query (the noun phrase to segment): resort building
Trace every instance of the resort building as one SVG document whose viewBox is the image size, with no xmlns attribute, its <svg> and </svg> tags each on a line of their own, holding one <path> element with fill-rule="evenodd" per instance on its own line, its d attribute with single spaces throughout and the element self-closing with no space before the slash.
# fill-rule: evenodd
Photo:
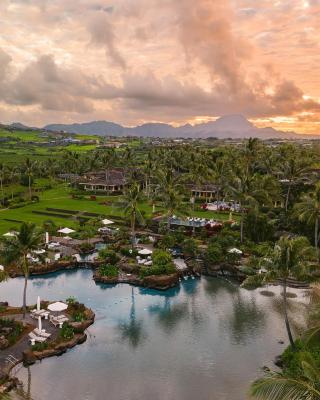
<svg viewBox="0 0 320 400">
<path fill-rule="evenodd" d="M 98 193 L 99 192 L 105 193 L 122 194 L 124 190 L 128 184 L 126 175 L 124 170 L 120 168 L 105 171 L 91 172 L 86 174 L 78 180 L 78 187 L 86 191 Z"/>
<path fill-rule="evenodd" d="M 191 191 L 192 197 L 197 198 L 199 198 L 207 200 L 213 200 L 217 199 L 217 195 L 220 191 L 221 194 L 221 190 L 220 186 L 213 184 L 207 184 L 203 185 L 195 185 L 191 186 Z"/>
</svg>

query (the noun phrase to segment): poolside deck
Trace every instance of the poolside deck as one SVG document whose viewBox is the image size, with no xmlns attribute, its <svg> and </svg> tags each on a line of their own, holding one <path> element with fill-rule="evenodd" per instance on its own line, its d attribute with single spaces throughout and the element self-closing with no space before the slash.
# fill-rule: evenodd
<svg viewBox="0 0 320 400">
<path fill-rule="evenodd" d="M 8 348 L 0 351 L 0 369 L 5 373 L 9 372 L 14 365 L 5 359 L 10 355 L 17 359 L 19 363 L 22 362 L 22 358 L 23 352 L 31 347 L 29 339 L 27 333 L 16 343 Z M 48 339 L 48 343 L 49 342 L 57 338 L 59 329 L 54 327 L 48 320 L 42 319 L 42 327 L 52 336 Z M 31 317 L 28 313 L 24 321 L 21 313 L 16 315 L 9 315 L 5 317 L 10 318 L 23 322 L 36 328 L 38 324 L 38 320 Z"/>
</svg>

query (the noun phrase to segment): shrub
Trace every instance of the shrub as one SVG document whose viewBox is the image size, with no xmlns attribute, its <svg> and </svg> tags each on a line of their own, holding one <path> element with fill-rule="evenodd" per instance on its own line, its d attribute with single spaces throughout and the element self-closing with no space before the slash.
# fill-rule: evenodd
<svg viewBox="0 0 320 400">
<path fill-rule="evenodd" d="M 128 257 L 134 258 L 138 255 L 138 251 L 135 249 L 130 248 L 126 247 L 124 247 L 120 249 L 120 253 L 125 256 Z"/>
<path fill-rule="evenodd" d="M 33 351 L 42 351 L 47 349 L 48 347 L 48 343 L 44 342 L 42 343 L 36 343 L 31 347 Z"/>
<path fill-rule="evenodd" d="M 176 272 L 176 269 L 173 262 L 171 254 L 165 251 L 157 249 L 158 250 L 155 250 L 152 256 L 153 265 L 150 267 L 142 267 L 140 271 L 140 276 L 143 277 L 153 275 L 167 275 Z"/>
<path fill-rule="evenodd" d="M 69 306 L 74 305 L 76 302 L 77 301 L 75 297 L 73 296 L 71 296 L 67 298 L 66 301 Z"/>
<path fill-rule="evenodd" d="M 215 264 L 219 263 L 223 261 L 224 257 L 223 251 L 221 247 L 218 243 L 209 243 L 205 256 L 206 263 Z"/>
<path fill-rule="evenodd" d="M 262 274 L 258 274 L 254 275 L 251 275 L 246 278 L 242 284 L 241 287 L 248 289 L 254 289 L 262 286 L 264 278 Z"/>
<path fill-rule="evenodd" d="M 196 256 L 198 251 L 198 247 L 195 240 L 192 238 L 187 238 L 189 239 L 185 239 L 182 244 L 182 249 L 185 255 L 187 256 L 194 257 Z"/>
<path fill-rule="evenodd" d="M 60 331 L 59 332 L 59 336 L 61 339 L 68 340 L 72 339 L 74 335 L 74 330 L 72 326 L 71 326 L 67 323 L 63 323 L 63 325 Z"/>
<path fill-rule="evenodd" d="M 99 272 L 101 276 L 110 277 L 110 278 L 119 276 L 118 275 L 118 270 L 116 266 L 108 264 L 104 264 L 106 265 L 101 265 L 99 268 Z"/>
<path fill-rule="evenodd" d="M 109 264 L 116 264 L 119 260 L 119 258 L 115 251 L 108 249 L 101 249 L 99 252 L 99 259 L 102 260 L 106 261 Z"/>
</svg>

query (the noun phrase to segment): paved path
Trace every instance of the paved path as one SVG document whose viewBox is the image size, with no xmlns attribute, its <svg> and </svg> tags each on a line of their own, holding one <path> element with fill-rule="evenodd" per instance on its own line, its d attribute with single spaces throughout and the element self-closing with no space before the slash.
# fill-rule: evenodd
<svg viewBox="0 0 320 400">
<path fill-rule="evenodd" d="M 10 355 L 14 356 L 17 360 L 22 361 L 22 357 L 23 351 L 31 347 L 27 334 L 21 340 L 14 345 L 4 350 L 0 351 L 0 369 L 7 371 L 6 370 L 12 365 L 6 361 L 6 357 Z M 58 329 L 56 328 L 47 320 L 42 319 L 42 328 L 46 330 L 46 332 L 51 333 L 51 337 L 47 340 L 49 341 L 56 338 L 58 334 Z M 31 318 L 29 313 L 25 321 L 29 324 L 34 326 L 36 328 L 38 324 L 38 320 Z M 12 318 L 16 320 L 23 321 L 22 314 L 17 315 L 11 315 L 7 318 Z"/>
</svg>

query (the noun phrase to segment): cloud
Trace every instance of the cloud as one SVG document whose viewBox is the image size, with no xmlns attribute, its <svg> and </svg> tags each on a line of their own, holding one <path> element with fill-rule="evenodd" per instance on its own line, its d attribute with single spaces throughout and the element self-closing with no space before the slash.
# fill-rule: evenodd
<svg viewBox="0 0 320 400">
<path fill-rule="evenodd" d="M 320 5 L 318 0 L 296 0 L 273 2 L 266 0 L 198 0 L 195 5 L 194 0 L 116 0 L 22 0 L 1 0 L 0 5 L 0 22 L 3 30 L 0 39 L 0 86 L 3 119 L 10 121 L 16 111 L 17 117 L 30 118 L 30 112 L 34 110 L 34 124 L 44 124 L 54 118 L 59 122 L 106 118 L 129 124 L 147 120 L 181 122 L 202 116 L 214 117 L 222 114 L 241 113 L 250 118 L 264 118 L 286 116 L 314 120 L 319 116 L 320 78 L 317 73 L 319 52 Z"/>
</svg>

